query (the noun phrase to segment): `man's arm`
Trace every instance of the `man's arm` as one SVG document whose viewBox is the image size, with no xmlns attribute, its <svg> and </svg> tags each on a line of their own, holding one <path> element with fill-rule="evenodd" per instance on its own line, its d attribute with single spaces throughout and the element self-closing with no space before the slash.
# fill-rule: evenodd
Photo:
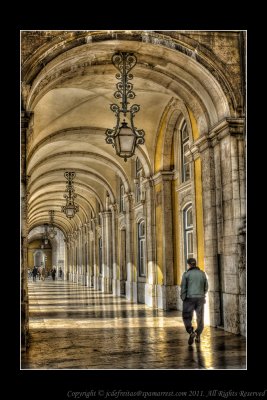
<svg viewBox="0 0 267 400">
<path fill-rule="evenodd" d="M 181 291 L 180 298 L 184 301 L 186 299 L 187 293 L 187 286 L 186 273 L 183 273 L 181 285 Z"/>
<path fill-rule="evenodd" d="M 209 285 L 208 284 L 208 280 L 206 274 L 207 273 L 204 273 L 205 277 L 204 284 L 204 289 L 205 295 L 207 293 Z"/>
</svg>

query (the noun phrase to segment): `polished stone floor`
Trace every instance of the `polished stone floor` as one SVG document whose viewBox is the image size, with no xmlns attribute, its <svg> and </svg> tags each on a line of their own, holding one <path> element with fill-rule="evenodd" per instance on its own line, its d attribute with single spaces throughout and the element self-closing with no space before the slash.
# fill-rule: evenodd
<svg viewBox="0 0 267 400">
<path fill-rule="evenodd" d="M 43 281 L 29 282 L 30 336 L 30 349 L 21 355 L 21 369 L 28 369 L 246 369 L 246 343 L 245 338 L 228 333 L 220 329 L 205 327 L 201 344 L 194 343 L 192 347 L 187 345 L 188 335 L 184 329 L 180 312 L 154 310 L 142 304 L 134 304 L 129 302 L 124 298 L 120 298 L 69 282 L 59 280 L 55 281 L 50 280 Z"/>
</svg>

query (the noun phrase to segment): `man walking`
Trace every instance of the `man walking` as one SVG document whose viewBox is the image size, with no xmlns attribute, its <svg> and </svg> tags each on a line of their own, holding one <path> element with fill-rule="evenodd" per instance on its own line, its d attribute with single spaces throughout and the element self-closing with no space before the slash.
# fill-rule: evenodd
<svg viewBox="0 0 267 400">
<path fill-rule="evenodd" d="M 190 334 L 188 344 L 192 345 L 194 341 L 194 338 L 197 343 L 200 343 L 200 336 L 203 330 L 204 326 L 204 312 L 205 296 L 208 290 L 208 281 L 205 272 L 201 271 L 196 265 L 196 260 L 193 258 L 189 258 L 187 262 L 189 269 L 183 274 L 181 286 L 181 296 L 180 296 L 183 301 L 183 309 L 182 314 L 183 320 L 186 330 Z M 193 312 L 196 311 L 197 321 L 197 328 L 194 332 L 192 325 Z"/>
</svg>

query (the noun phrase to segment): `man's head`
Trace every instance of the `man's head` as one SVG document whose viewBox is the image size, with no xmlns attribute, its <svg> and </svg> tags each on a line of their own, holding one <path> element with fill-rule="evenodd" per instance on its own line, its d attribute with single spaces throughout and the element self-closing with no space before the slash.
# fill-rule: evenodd
<svg viewBox="0 0 267 400">
<path fill-rule="evenodd" d="M 187 264 L 191 267 L 196 267 L 196 259 L 194 258 L 188 258 L 187 260 Z"/>
</svg>

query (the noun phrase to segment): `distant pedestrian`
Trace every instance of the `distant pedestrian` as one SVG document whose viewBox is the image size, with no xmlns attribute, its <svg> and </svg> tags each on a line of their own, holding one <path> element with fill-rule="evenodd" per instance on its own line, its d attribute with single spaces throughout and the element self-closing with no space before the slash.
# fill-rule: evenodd
<svg viewBox="0 0 267 400">
<path fill-rule="evenodd" d="M 181 286 L 181 298 L 183 301 L 183 309 L 182 314 L 184 325 L 186 330 L 189 334 L 188 344 L 192 345 L 194 341 L 194 338 L 197 343 L 200 343 L 200 336 L 204 328 L 204 305 L 206 301 L 205 296 L 208 290 L 208 281 L 205 272 L 201 271 L 196 265 L 196 260 L 193 258 L 189 258 L 187 262 L 189 269 L 183 274 Z M 197 329 L 194 331 L 192 324 L 193 312 L 196 311 L 197 321 Z"/>
<path fill-rule="evenodd" d="M 32 271 L 33 281 L 36 281 L 36 276 L 38 271 L 36 266 L 34 266 Z"/>
<path fill-rule="evenodd" d="M 59 269 L 59 277 L 62 278 L 62 271 L 63 273 L 61 266 Z"/>
<path fill-rule="evenodd" d="M 55 280 L 56 276 L 56 268 L 53 268 L 51 272 L 52 276 L 52 279 Z"/>
<path fill-rule="evenodd" d="M 46 272 L 45 271 L 45 267 L 42 267 L 41 270 L 41 280 L 44 281 L 45 280 L 45 276 Z"/>
</svg>

